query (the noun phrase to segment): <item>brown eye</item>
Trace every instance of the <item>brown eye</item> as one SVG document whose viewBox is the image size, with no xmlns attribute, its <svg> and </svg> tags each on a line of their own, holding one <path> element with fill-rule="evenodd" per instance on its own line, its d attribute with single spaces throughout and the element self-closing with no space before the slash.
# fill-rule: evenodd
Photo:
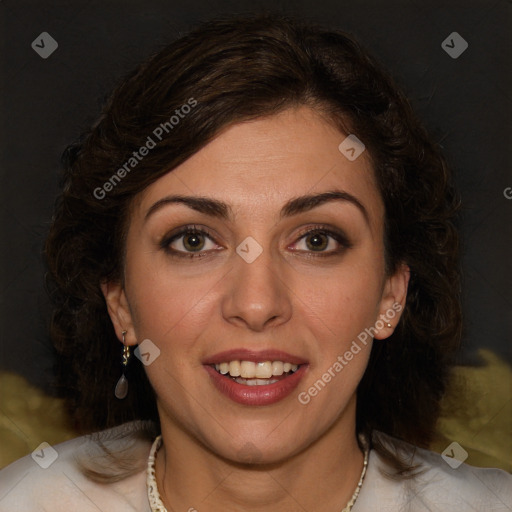
<svg viewBox="0 0 512 512">
<path fill-rule="evenodd" d="M 329 238 L 326 234 L 322 233 L 314 233 L 305 237 L 306 246 L 307 246 L 309 250 L 314 251 L 324 251 L 328 246 L 329 242 Z"/>
<path fill-rule="evenodd" d="M 207 232 L 196 228 L 187 228 L 169 237 L 163 239 L 160 245 L 167 252 L 172 255 L 181 256 L 201 256 L 214 249 L 218 248 L 213 239 Z"/>
<path fill-rule="evenodd" d="M 204 247 L 205 243 L 205 239 L 203 235 L 199 233 L 191 233 L 183 236 L 183 247 L 188 251 L 194 252 L 195 251 L 200 251 Z"/>
<path fill-rule="evenodd" d="M 297 241 L 288 248 L 300 253 L 318 256 L 333 256 L 340 255 L 353 246 L 346 234 L 342 231 L 333 229 L 329 227 L 318 226 L 318 227 L 306 229 L 300 233 Z"/>
</svg>

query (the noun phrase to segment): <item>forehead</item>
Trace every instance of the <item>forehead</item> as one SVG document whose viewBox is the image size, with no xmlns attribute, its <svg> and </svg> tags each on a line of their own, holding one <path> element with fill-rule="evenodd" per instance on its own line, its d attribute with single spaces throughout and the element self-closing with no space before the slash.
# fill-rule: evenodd
<svg viewBox="0 0 512 512">
<path fill-rule="evenodd" d="M 368 211 L 370 219 L 376 229 L 383 216 L 383 204 L 376 186 L 373 172 L 369 157 L 365 151 L 357 158 L 351 162 L 338 147 L 348 137 L 307 106 L 284 111 L 276 115 L 232 125 L 224 130 L 212 141 L 182 164 L 156 181 L 140 194 L 136 214 L 142 215 L 157 201 L 168 195 L 174 194 L 202 196 L 220 200 L 228 204 L 235 215 L 263 216 L 281 208 L 284 203 L 294 197 L 337 189 L 350 193 L 359 199 Z"/>
</svg>

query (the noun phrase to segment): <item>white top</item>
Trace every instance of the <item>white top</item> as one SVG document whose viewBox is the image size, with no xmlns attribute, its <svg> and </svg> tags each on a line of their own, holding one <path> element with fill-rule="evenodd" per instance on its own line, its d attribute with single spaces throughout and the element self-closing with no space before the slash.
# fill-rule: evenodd
<svg viewBox="0 0 512 512">
<path fill-rule="evenodd" d="M 95 441 L 89 436 L 83 436 L 52 447 L 43 446 L 32 454 L 22 458 L 0 471 L 0 512 L 135 512 L 151 512 L 146 491 L 146 462 L 151 446 L 151 442 L 135 441 L 141 469 L 137 474 L 115 483 L 103 484 L 94 483 L 81 473 L 75 461 L 77 455 L 86 452 L 99 454 L 103 453 Z M 379 469 L 390 469 L 373 449 L 370 454 L 366 477 L 352 512 L 462 512 L 471 511 L 499 512 L 512 511 L 512 475 L 502 470 L 477 468 L 462 464 L 454 469 L 438 454 L 411 446 L 400 441 L 394 440 L 412 459 L 414 464 L 423 464 L 423 473 L 411 479 L 392 480 L 382 475 Z M 381 434 L 386 441 L 392 439 Z M 121 445 L 108 445 L 112 449 Z"/>
</svg>

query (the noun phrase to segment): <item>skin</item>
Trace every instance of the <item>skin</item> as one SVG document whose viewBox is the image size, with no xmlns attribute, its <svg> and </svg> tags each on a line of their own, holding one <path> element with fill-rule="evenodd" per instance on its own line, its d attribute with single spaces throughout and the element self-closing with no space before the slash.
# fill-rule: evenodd
<svg viewBox="0 0 512 512">
<path fill-rule="evenodd" d="M 368 363 L 371 341 L 305 406 L 298 401 L 297 394 L 310 388 L 349 348 L 353 340 L 397 303 L 405 305 L 409 272 L 404 265 L 392 276 L 385 276 L 383 233 L 384 209 L 366 152 L 351 162 L 337 148 L 346 136 L 314 111 L 305 106 L 253 121 L 233 125 L 176 169 L 160 178 L 134 200 L 127 238 L 124 283 L 104 283 L 102 287 L 118 337 L 126 330 L 126 344 L 133 345 L 149 338 L 162 352 L 145 370 L 156 392 L 164 442 L 156 461 L 157 483 L 163 500 L 169 510 L 230 511 L 297 510 L 339 511 L 347 504 L 359 480 L 363 459 L 355 434 L 356 389 Z M 307 359 L 309 367 L 297 390 L 277 404 L 259 407 L 236 404 L 214 388 L 201 362 L 216 353 L 234 348 L 279 349 Z M 159 245 L 168 234 L 188 225 L 208 228 L 215 240 L 204 239 L 203 257 L 173 257 Z M 365 208 L 368 220 L 351 201 L 330 201 L 295 215 L 280 218 L 281 207 L 293 198 L 340 189 L 356 197 Z M 221 219 L 196 211 L 183 204 L 166 204 L 145 219 L 150 208 L 162 198 L 175 194 L 213 198 L 229 204 L 231 219 Z M 344 248 L 333 239 L 320 236 L 322 251 L 311 249 L 314 235 L 304 238 L 304 230 L 321 225 L 343 231 L 351 244 Z M 235 252 L 238 245 L 250 235 L 264 250 L 254 262 L 248 263 Z M 380 341 L 390 336 L 399 319 L 399 313 L 374 335 Z M 184 251 L 183 237 L 171 243 L 172 249 Z"/>
</svg>

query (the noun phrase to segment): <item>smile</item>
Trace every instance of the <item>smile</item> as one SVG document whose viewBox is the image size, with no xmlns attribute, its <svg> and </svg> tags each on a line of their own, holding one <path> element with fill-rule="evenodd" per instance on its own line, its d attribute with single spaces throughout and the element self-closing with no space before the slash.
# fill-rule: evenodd
<svg viewBox="0 0 512 512">
<path fill-rule="evenodd" d="M 218 373 L 227 377 L 231 377 L 236 383 L 248 386 L 258 386 L 274 384 L 296 372 L 299 367 L 299 365 L 281 361 L 258 361 L 260 362 L 232 360 L 232 361 L 212 365 Z"/>
<path fill-rule="evenodd" d="M 204 364 L 203 367 L 209 375 L 213 387 L 223 396 L 236 403 L 247 406 L 260 406 L 271 405 L 283 400 L 291 395 L 306 374 L 309 367 L 307 363 L 300 364 L 287 362 L 280 360 L 251 361 L 243 359 L 235 359 L 219 363 Z"/>
</svg>

